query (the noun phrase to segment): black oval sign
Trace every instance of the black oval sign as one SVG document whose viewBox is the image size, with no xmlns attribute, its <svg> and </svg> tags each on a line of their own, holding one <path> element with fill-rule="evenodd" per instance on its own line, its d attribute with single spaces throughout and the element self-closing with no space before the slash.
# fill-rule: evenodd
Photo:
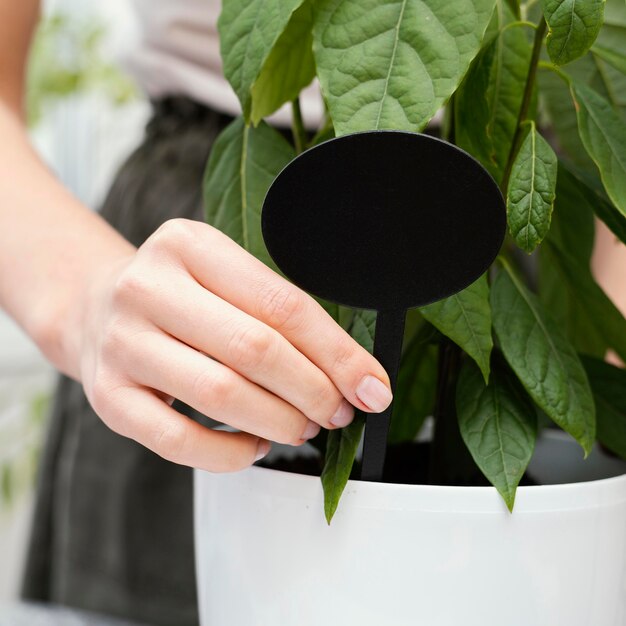
<svg viewBox="0 0 626 626">
<path fill-rule="evenodd" d="M 430 303 L 456 293 L 477 279 L 492 263 L 502 244 L 506 225 L 504 201 L 497 185 L 488 173 L 474 158 L 455 146 L 427 135 L 393 131 L 374 131 L 343 136 L 323 143 L 301 154 L 286 166 L 270 187 L 264 202 L 262 217 L 263 236 L 270 254 L 284 274 L 304 290 L 330 301 L 354 307 L 380 310 L 405 309 Z"/>
</svg>

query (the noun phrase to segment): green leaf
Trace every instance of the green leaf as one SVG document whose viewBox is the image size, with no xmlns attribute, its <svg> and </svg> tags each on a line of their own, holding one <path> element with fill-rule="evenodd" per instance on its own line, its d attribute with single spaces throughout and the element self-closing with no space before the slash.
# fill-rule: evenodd
<svg viewBox="0 0 626 626">
<path fill-rule="evenodd" d="M 598 35 L 604 19 L 604 0 L 543 0 L 544 15 L 549 29 L 547 40 L 547 49 L 551 59 L 556 65 L 563 65 L 580 57 L 588 51 Z"/>
<path fill-rule="evenodd" d="M 14 488 L 13 471 L 10 464 L 7 463 L 2 466 L 0 472 L 0 494 L 1 496 L 0 501 L 7 505 L 11 505 L 14 494 Z"/>
<path fill-rule="evenodd" d="M 602 58 L 623 74 L 626 74 L 626 4 L 621 0 L 607 0 L 605 7 L 605 15 L 604 24 L 596 41 L 592 48 L 592 52 Z"/>
<path fill-rule="evenodd" d="M 626 74 L 622 73 L 605 60 L 607 53 L 615 58 L 626 53 L 626 4 L 621 0 L 607 0 L 605 7 L 605 20 L 591 52 L 567 66 L 567 75 L 579 83 L 584 83 L 593 89 L 620 111 L 622 115 L 626 115 Z M 568 87 L 559 75 L 551 71 L 541 71 L 538 76 L 543 101 L 546 105 L 560 148 L 575 165 L 593 176 L 597 171 L 595 165 L 588 156 L 578 136 L 576 114 L 572 100 L 567 91 Z M 605 58 L 600 57 L 603 52 Z"/>
<path fill-rule="evenodd" d="M 434 408 L 437 377 L 438 347 L 428 342 L 432 334 L 430 325 L 424 325 L 420 330 L 403 354 L 396 387 L 391 423 L 388 438 L 389 443 L 397 443 L 409 441 L 413 441 L 418 433 L 426 417 L 432 415 Z"/>
<path fill-rule="evenodd" d="M 534 122 L 530 122 L 530 129 L 522 143 L 513 164 L 507 192 L 507 217 L 510 231 L 518 246 L 528 253 L 532 252 L 543 239 L 549 231 L 554 200 L 557 175 L 557 158 L 550 146 L 537 131 Z"/>
<path fill-rule="evenodd" d="M 496 180 L 501 180 L 504 171 L 517 125 L 531 53 L 531 49 L 525 31 L 526 25 L 512 22 L 514 17 L 508 8 L 498 3 L 495 14 L 498 18 L 499 33 L 480 53 L 474 61 L 455 98 L 456 138 L 458 145 L 479 159 Z"/>
<path fill-rule="evenodd" d="M 287 26 L 293 12 L 302 4 L 303 0 L 223 0 L 221 13 L 218 21 L 224 74 L 239 98 L 246 121 L 250 118 L 252 99 L 251 90 L 278 39 Z"/>
<path fill-rule="evenodd" d="M 328 432 L 325 464 L 321 477 L 324 493 L 324 507 L 326 519 L 329 525 L 334 515 L 340 499 L 350 475 L 363 430 L 364 426 L 364 418 L 357 415 L 350 425 L 342 429 L 332 430 Z"/>
<path fill-rule="evenodd" d="M 610 48 L 607 48 L 599 44 L 597 44 L 592 47 L 592 52 L 609 63 L 619 71 L 626 74 L 626 54 Z"/>
<path fill-rule="evenodd" d="M 262 237 L 260 219 L 262 204 L 268 188 L 280 171 L 295 155 L 294 150 L 281 134 L 264 123 L 255 128 L 246 127 L 239 117 L 225 128 L 214 143 L 204 177 L 203 192 L 207 222 L 222 231 L 270 267 L 276 268 L 267 251 Z"/>
<path fill-rule="evenodd" d="M 466 353 L 474 359 L 480 368 L 486 382 L 489 378 L 490 362 L 490 355 L 493 344 L 491 332 L 491 310 L 489 300 L 489 287 L 485 274 L 471 285 L 457 294 L 421 308 L 421 313 L 432 325 L 462 348 Z"/>
<path fill-rule="evenodd" d="M 597 169 L 594 163 L 587 153 L 578 134 L 578 125 L 575 107 L 570 93 L 568 84 L 564 81 L 562 76 L 544 66 L 540 66 L 537 78 L 541 102 L 545 105 L 543 109 L 549 119 L 552 132 L 555 138 L 559 153 L 564 156 L 578 168 L 592 174 L 597 174 Z M 594 75 L 593 61 L 588 55 L 568 66 L 568 74 L 574 70 L 584 75 L 585 81 Z M 588 63 L 591 68 L 591 73 L 588 73 Z M 584 67 L 584 73 L 580 68 Z"/>
<path fill-rule="evenodd" d="M 494 328 L 504 356 L 534 401 L 552 420 L 569 433 L 581 444 L 587 455 L 590 451 L 595 437 L 595 409 L 586 374 L 574 349 L 556 323 L 544 313 L 538 301 L 505 264 L 506 270 L 499 273 L 491 288 L 491 302 Z"/>
<path fill-rule="evenodd" d="M 567 252 L 552 243 L 548 246 L 547 251 L 556 267 L 561 271 L 564 279 L 564 284 L 569 291 L 573 302 L 584 311 L 593 324 L 596 331 L 604 340 L 622 359 L 626 361 L 626 320 L 621 313 L 595 281 L 588 267 L 584 267 Z"/>
<path fill-rule="evenodd" d="M 599 169 L 603 183 L 609 197 L 621 213 L 626 215 L 626 123 L 607 101 L 586 85 L 572 82 L 571 87 L 571 92 L 577 107 L 577 114 L 579 133 L 582 141 L 587 151 Z"/>
<path fill-rule="evenodd" d="M 321 0 L 317 3 L 314 31 L 314 52 L 321 86 L 338 135 L 361 130 L 386 129 L 421 130 L 455 90 L 466 72 L 473 57 L 477 54 L 496 0 L 386 0 Z"/>
<path fill-rule="evenodd" d="M 533 454 L 537 431 L 537 416 L 535 407 L 523 390 L 514 379 L 495 368 L 488 386 L 484 384 L 478 369 L 468 360 L 461 371 L 457 386 L 456 402 L 459 425 L 462 437 L 474 460 L 485 476 L 501 495 L 512 513 L 516 490 Z"/>
<path fill-rule="evenodd" d="M 555 205 L 550 232 L 539 252 L 538 292 L 542 304 L 554 319 L 573 345 L 576 351 L 601 357 L 606 353 L 607 345 L 603 338 L 596 330 L 596 321 L 589 317 L 586 309 L 579 304 L 579 293 L 574 293 L 568 286 L 567 281 L 560 267 L 551 254 L 548 242 L 554 243 L 573 254 L 579 263 L 588 270 L 594 245 L 595 231 L 593 209 L 579 189 L 572 174 L 560 162 L 559 167 Z"/>
<path fill-rule="evenodd" d="M 287 26 L 277 41 L 252 87 L 252 101 L 251 120 L 256 125 L 263 118 L 273 113 L 286 102 L 294 100 L 303 88 L 311 82 L 315 75 L 315 67 L 312 50 L 313 11 L 311 2 L 306 2 L 293 13 Z"/>
<path fill-rule="evenodd" d="M 376 312 L 371 310 L 356 310 L 353 317 L 350 332 L 351 336 L 363 347 L 371 353 L 373 350 L 376 320 Z"/>
<path fill-rule="evenodd" d="M 341 495 L 350 476 L 365 423 L 364 416 L 357 414 L 353 422 L 345 428 L 328 431 L 325 465 L 321 477 L 324 493 L 324 503 L 326 519 L 330 523 L 338 505 Z M 358 343 L 371 353 L 373 349 L 376 319 L 376 312 L 369 310 L 355 310 L 351 319 L 350 334 Z M 341 323 L 341 309 L 338 316 Z"/>
<path fill-rule="evenodd" d="M 615 453 L 626 459 L 626 371 L 611 365 L 601 360 L 583 357 L 582 361 L 587 373 L 595 399 L 597 414 L 597 433 L 598 439 L 602 444 Z"/>
<path fill-rule="evenodd" d="M 622 115 L 626 116 L 626 4 L 621 0 L 607 0 L 605 7 L 605 18 L 603 26 L 591 52 L 596 70 L 597 78 L 589 85 L 609 101 Z"/>
<path fill-rule="evenodd" d="M 626 243 L 626 217 L 615 208 L 597 188 L 595 181 L 590 181 L 589 177 L 578 171 L 561 163 L 559 165 L 559 177 L 563 176 L 567 176 L 567 181 L 566 188 L 576 193 L 579 203 L 591 211 L 595 212 L 596 216 L 612 231 L 614 235 L 624 243 Z M 557 183 L 557 196 L 561 192 Z M 574 248 L 568 247 L 570 251 L 574 252 Z M 598 182 L 602 190 L 601 183 Z"/>
</svg>

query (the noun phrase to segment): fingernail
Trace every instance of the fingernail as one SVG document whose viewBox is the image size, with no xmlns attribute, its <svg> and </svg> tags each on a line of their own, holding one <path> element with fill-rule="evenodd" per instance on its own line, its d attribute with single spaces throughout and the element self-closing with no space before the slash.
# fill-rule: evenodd
<svg viewBox="0 0 626 626">
<path fill-rule="evenodd" d="M 368 375 L 361 380 L 356 389 L 356 394 L 360 401 L 364 403 L 372 412 L 379 413 L 383 411 L 388 407 L 392 400 L 392 394 L 390 390 L 384 383 L 374 376 Z"/>
<path fill-rule="evenodd" d="M 302 436 L 302 440 L 309 440 L 315 437 L 320 432 L 321 426 L 315 422 L 309 421 L 309 422 Z"/>
<path fill-rule="evenodd" d="M 354 417 L 354 407 L 345 399 L 343 399 L 339 407 L 334 415 L 330 420 L 330 423 L 334 426 L 341 428 L 346 426 L 352 422 Z"/>
<path fill-rule="evenodd" d="M 261 459 L 267 455 L 271 449 L 271 445 L 269 441 L 265 440 L 260 440 L 259 442 L 255 459 L 255 462 Z"/>
</svg>

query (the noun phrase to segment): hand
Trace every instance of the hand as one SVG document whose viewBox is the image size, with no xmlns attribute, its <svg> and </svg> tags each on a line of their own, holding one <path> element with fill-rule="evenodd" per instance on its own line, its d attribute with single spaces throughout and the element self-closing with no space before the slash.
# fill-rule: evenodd
<svg viewBox="0 0 626 626">
<path fill-rule="evenodd" d="M 268 453 L 271 441 L 299 445 L 318 434 L 320 427 L 331 429 L 344 426 L 353 419 L 354 407 L 371 412 L 380 412 L 392 401 L 388 378 L 382 366 L 331 319 L 312 298 L 282 278 L 217 230 L 198 221 L 174 220 L 165 223 L 137 252 L 98 275 L 80 305 L 78 350 L 80 378 L 92 407 L 111 429 L 142 444 L 168 460 L 216 472 L 240 470 Z M 173 397 L 242 432 L 234 433 L 207 429 L 172 409 Z"/>
</svg>

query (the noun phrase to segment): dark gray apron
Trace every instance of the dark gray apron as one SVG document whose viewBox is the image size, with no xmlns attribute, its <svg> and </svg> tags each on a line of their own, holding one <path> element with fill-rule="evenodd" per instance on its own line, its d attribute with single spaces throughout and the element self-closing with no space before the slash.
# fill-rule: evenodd
<svg viewBox="0 0 626 626">
<path fill-rule="evenodd" d="M 192 517 L 192 474 L 190 469 L 166 462 L 143 447 L 110 431 L 92 411 L 80 385 L 62 376 L 56 395 L 39 479 L 36 510 L 23 587 L 25 599 L 52 602 L 160 626 L 192 626 L 197 624 Z M 170 98 L 157 103 L 142 146 L 123 165 L 102 208 L 102 215 L 137 247 L 162 223 L 173 216 L 202 220 L 201 183 L 208 152 L 217 134 L 232 119 L 182 98 Z M 185 406 L 185 412 L 202 422 Z"/>
</svg>

